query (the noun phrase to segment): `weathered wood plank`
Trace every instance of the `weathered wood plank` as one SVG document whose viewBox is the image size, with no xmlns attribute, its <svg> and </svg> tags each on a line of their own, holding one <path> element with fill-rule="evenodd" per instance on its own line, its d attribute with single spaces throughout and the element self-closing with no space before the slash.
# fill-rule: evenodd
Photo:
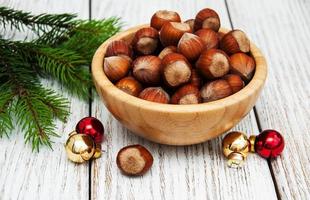
<svg viewBox="0 0 310 200">
<path fill-rule="evenodd" d="M 270 172 L 266 161 L 256 156 L 250 156 L 245 166 L 240 170 L 231 169 L 226 166 L 226 159 L 222 156 L 221 149 L 221 137 L 202 144 L 185 147 L 178 147 L 159 145 L 145 140 L 134 135 L 126 129 L 109 114 L 101 101 L 97 98 L 92 105 L 92 114 L 104 122 L 106 138 L 102 148 L 106 151 L 101 158 L 92 162 L 92 187 L 91 196 L 95 199 L 229 199 L 276 199 L 276 195 Z M 121 16 L 126 25 L 125 28 L 148 22 L 153 13 L 157 10 L 162 9 L 175 10 L 182 14 L 183 19 L 192 18 L 197 11 L 205 7 L 210 7 L 218 11 L 221 17 L 223 27 L 230 27 L 224 1 L 177 1 L 156 1 L 156 3 L 151 3 L 148 1 L 100 1 L 93 0 L 92 13 L 92 18 L 102 18 L 112 16 Z M 117 168 L 115 161 L 116 155 L 119 149 L 126 145 L 138 143 L 150 149 L 154 157 L 154 164 L 150 172 L 142 177 L 134 178 L 129 178 L 121 174 Z M 254 114 L 252 111 L 235 129 L 249 133 L 257 133 L 258 130 Z M 258 188 L 265 192 L 257 192 Z"/>
<path fill-rule="evenodd" d="M 19 128 L 16 128 L 9 139 L 3 137 L 0 141 L 1 150 L 0 154 L 0 199 L 88 199 L 89 189 L 89 166 L 87 163 L 83 165 L 76 165 L 68 161 L 63 145 L 66 140 L 68 133 L 74 129 L 76 122 L 81 118 L 88 115 L 89 104 L 68 95 L 59 85 L 49 81 L 44 83 L 66 96 L 71 100 L 71 115 L 68 120 L 68 123 L 64 124 L 57 121 L 57 131 L 63 137 L 54 139 L 53 151 L 46 147 L 41 148 L 40 153 L 31 152 L 31 144 L 24 145 L 24 141 L 23 134 Z M 78 13 L 79 17 L 86 19 L 88 18 L 88 1 L 56 1 L 40 0 L 24 1 L 20 0 L 10 1 L 5 1 L 1 0 L 0 4 L 35 13 L 56 13 L 69 12 Z M 19 38 L 22 33 L 15 34 L 11 34 Z"/>
<path fill-rule="evenodd" d="M 310 130 L 310 65 L 309 39 L 310 31 L 310 1 L 297 1 L 281 0 L 271 1 L 265 0 L 253 1 L 239 0 L 237 1 L 229 1 L 228 3 L 234 27 L 246 30 L 249 36 L 263 51 L 269 64 L 269 77 L 264 91 L 256 107 L 262 129 L 273 128 L 282 132 L 286 140 L 286 147 L 282 156 L 275 160 L 270 161 L 281 199 L 310 199 L 310 158 L 309 154 Z"/>
</svg>

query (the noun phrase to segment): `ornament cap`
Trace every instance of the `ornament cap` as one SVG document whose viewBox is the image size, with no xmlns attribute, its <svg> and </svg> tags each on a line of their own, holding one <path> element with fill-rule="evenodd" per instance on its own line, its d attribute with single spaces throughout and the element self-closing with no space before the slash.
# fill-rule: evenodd
<svg viewBox="0 0 310 200">
<path fill-rule="evenodd" d="M 101 154 L 102 150 L 101 144 L 97 144 L 99 143 L 95 144 L 95 152 L 93 156 L 94 159 L 100 158 L 102 153 Z"/>
<path fill-rule="evenodd" d="M 68 136 L 71 136 L 75 134 L 79 134 L 75 131 L 73 131 L 69 133 Z"/>
<path fill-rule="evenodd" d="M 255 153 L 255 147 L 256 135 L 251 135 L 249 138 L 250 148 L 250 152 Z"/>
</svg>

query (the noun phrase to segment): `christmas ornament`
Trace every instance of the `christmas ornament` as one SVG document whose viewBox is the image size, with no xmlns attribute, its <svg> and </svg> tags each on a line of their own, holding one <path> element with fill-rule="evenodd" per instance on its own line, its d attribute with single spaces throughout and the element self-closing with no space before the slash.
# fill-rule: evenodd
<svg viewBox="0 0 310 200">
<path fill-rule="evenodd" d="M 67 141 L 65 145 L 65 147 L 67 154 L 68 158 L 72 161 L 78 163 L 82 163 L 91 159 L 100 157 L 101 153 L 101 147 L 100 145 L 96 145 L 94 141 L 89 135 L 83 134 L 78 133 L 74 131 L 75 132 L 70 133 Z"/>
<path fill-rule="evenodd" d="M 274 158 L 281 154 L 285 146 L 283 137 L 280 133 L 274 130 L 264 130 L 258 136 L 252 135 L 248 138 L 245 134 L 236 131 L 228 133 L 224 138 L 222 143 L 223 151 L 224 156 L 228 158 L 228 166 L 233 167 L 238 167 L 242 165 L 249 151 L 254 153 L 255 152 L 261 156 L 265 158 Z"/>
<path fill-rule="evenodd" d="M 91 159 L 95 159 L 101 157 L 101 144 L 100 144 L 103 140 L 104 128 L 101 122 L 97 119 L 93 117 L 86 117 L 81 119 L 76 126 L 76 130 L 70 133 L 65 146 L 66 151 L 69 159 L 74 162 L 78 163 L 82 163 Z"/>
<path fill-rule="evenodd" d="M 274 130 L 266 130 L 262 132 L 257 136 L 256 137 L 254 145 L 255 151 L 261 156 L 265 158 L 274 158 L 281 154 L 284 148 L 285 144 L 284 145 L 284 140 L 281 134 L 278 132 Z"/>
<path fill-rule="evenodd" d="M 94 139 L 95 143 L 101 143 L 103 140 L 104 132 L 104 128 L 101 122 L 97 119 L 93 117 L 86 117 L 82 119 L 81 119 L 76 126 L 76 132 L 85 134 L 90 136 Z"/>
<path fill-rule="evenodd" d="M 250 145 L 246 135 L 240 132 L 234 131 L 236 132 L 231 132 L 224 137 L 222 145 L 224 155 L 228 158 L 228 166 L 236 168 L 240 166 L 242 166 L 243 163 L 246 158 L 249 151 L 249 147 Z"/>
</svg>

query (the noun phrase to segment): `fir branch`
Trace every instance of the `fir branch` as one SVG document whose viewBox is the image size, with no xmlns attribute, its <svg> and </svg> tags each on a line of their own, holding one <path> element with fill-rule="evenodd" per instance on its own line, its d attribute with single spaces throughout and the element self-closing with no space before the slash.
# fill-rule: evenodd
<svg viewBox="0 0 310 200">
<path fill-rule="evenodd" d="M 45 89 L 38 83 L 35 81 L 29 85 L 23 85 L 24 87 L 19 86 L 19 90 L 20 88 L 18 99 L 15 105 L 15 113 L 17 120 L 17 124 L 20 125 L 25 132 L 25 142 L 31 142 L 33 149 L 38 150 L 40 145 L 43 144 L 51 147 L 51 136 L 58 136 L 58 134 L 54 131 L 56 126 L 53 119 L 56 115 L 60 120 L 65 120 L 68 115 L 68 101 L 62 97 L 56 95 L 54 91 Z"/>
<path fill-rule="evenodd" d="M 43 14 L 35 16 L 27 12 L 20 11 L 4 7 L 0 7 L 0 26 L 4 27 L 4 31 L 11 30 L 23 31 L 27 29 L 31 30 L 35 33 L 37 37 L 30 41 L 15 41 L 4 39 L 0 36 L 0 136 L 7 134 L 13 129 L 12 119 L 15 115 L 18 124 L 25 133 L 25 141 L 31 143 L 33 149 L 38 150 L 42 144 L 51 147 L 51 137 L 58 136 L 55 131 L 55 118 L 65 121 L 70 112 L 68 110 L 69 104 L 68 100 L 50 89 L 44 88 L 40 82 L 40 78 L 52 78 L 56 80 L 71 93 L 85 99 L 88 99 L 89 89 L 93 87 L 89 70 L 89 66 L 94 52 L 101 43 L 114 34 L 120 29 L 119 19 L 113 18 L 97 21 L 76 20 L 75 15 L 67 14 Z"/>
<path fill-rule="evenodd" d="M 88 91 L 91 86 L 92 88 L 92 83 L 88 67 L 89 61 L 83 58 L 74 52 L 66 49 L 58 48 L 40 48 L 37 52 L 37 57 L 38 65 L 46 74 L 50 75 L 55 78 L 67 88 L 70 93 L 78 95 L 81 98 L 88 99 Z"/>
<path fill-rule="evenodd" d="M 7 84 L 4 84 L 0 86 L 0 136 L 1 138 L 4 134 L 8 136 L 9 136 L 9 131 L 13 129 L 13 124 L 11 114 L 11 106 L 14 100 L 14 95 Z"/>
<path fill-rule="evenodd" d="M 111 18 L 101 21 L 91 20 L 93 21 L 80 21 L 78 26 L 72 30 L 70 34 L 68 34 L 72 36 L 68 40 L 62 43 L 59 47 L 73 50 L 77 52 L 81 55 L 88 60 L 91 60 L 93 55 L 100 44 L 107 39 L 112 36 L 120 30 L 121 25 L 118 18 Z"/>
<path fill-rule="evenodd" d="M 0 48 L 0 58 L 1 74 L 4 74 L 9 77 L 6 83 L 1 86 L 9 87 L 4 91 L 12 91 L 16 99 L 15 103 L 11 106 L 10 110 L 13 110 L 17 120 L 17 124 L 21 126 L 22 130 L 25 131 L 25 142 L 31 142 L 33 149 L 38 150 L 40 145 L 43 144 L 51 147 L 51 142 L 50 137 L 58 135 L 54 132 L 55 126 L 53 118 L 57 117 L 62 120 L 65 120 L 69 113 L 68 110 L 68 101 L 51 90 L 43 88 L 38 79 L 36 74 L 31 70 L 30 63 L 25 61 L 23 55 L 18 54 L 18 51 L 8 49 Z M 6 109 L 5 113 L 7 113 Z"/>
<path fill-rule="evenodd" d="M 68 116 L 70 112 L 68 111 L 69 103 L 68 99 L 63 97 L 59 95 L 53 90 L 44 88 L 41 86 L 38 88 L 36 88 L 37 92 L 37 96 L 40 101 L 49 108 L 53 115 L 55 117 L 59 119 L 63 122 L 66 122 Z"/>
<path fill-rule="evenodd" d="M 76 22 L 73 19 L 77 16 L 72 14 L 41 14 L 36 16 L 32 15 L 28 12 L 26 12 L 5 7 L 0 7 L 0 24 L 5 28 L 10 25 L 10 29 L 16 29 L 20 31 L 25 30 L 25 28 L 28 28 L 38 35 L 48 32 L 50 29 L 57 28 L 59 32 L 62 29 L 68 29 L 74 26 Z"/>
<path fill-rule="evenodd" d="M 87 100 L 89 96 L 89 88 L 93 87 L 90 74 L 88 69 L 89 61 L 83 58 L 80 55 L 73 51 L 61 48 L 53 48 L 26 42 L 0 40 L 0 46 L 2 45 L 4 49 L 11 49 L 18 54 L 29 63 L 32 65 L 22 67 L 33 69 L 37 74 L 43 77 L 52 77 L 59 81 L 67 89 L 69 93 L 76 95 L 80 98 Z"/>
</svg>

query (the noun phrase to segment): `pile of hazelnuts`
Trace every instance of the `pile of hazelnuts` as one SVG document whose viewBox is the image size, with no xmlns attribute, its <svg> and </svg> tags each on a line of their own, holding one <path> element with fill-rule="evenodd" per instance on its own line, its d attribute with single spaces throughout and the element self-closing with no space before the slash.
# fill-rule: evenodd
<svg viewBox="0 0 310 200">
<path fill-rule="evenodd" d="M 134 35 L 130 44 L 123 40 L 115 41 L 111 42 L 107 48 L 104 60 L 104 71 L 106 75 L 118 88 L 131 95 L 150 101 L 168 104 L 194 104 L 213 101 L 224 98 L 237 92 L 243 88 L 245 84 L 250 81 L 255 71 L 255 62 L 250 53 L 250 41 L 244 32 L 240 30 L 233 30 L 225 34 L 217 31 L 220 29 L 220 19 L 217 13 L 213 9 L 205 8 L 198 12 L 195 18 L 182 22 L 178 13 L 173 11 L 161 10 L 156 12 L 151 18 L 150 27 L 141 28 Z"/>
</svg>

